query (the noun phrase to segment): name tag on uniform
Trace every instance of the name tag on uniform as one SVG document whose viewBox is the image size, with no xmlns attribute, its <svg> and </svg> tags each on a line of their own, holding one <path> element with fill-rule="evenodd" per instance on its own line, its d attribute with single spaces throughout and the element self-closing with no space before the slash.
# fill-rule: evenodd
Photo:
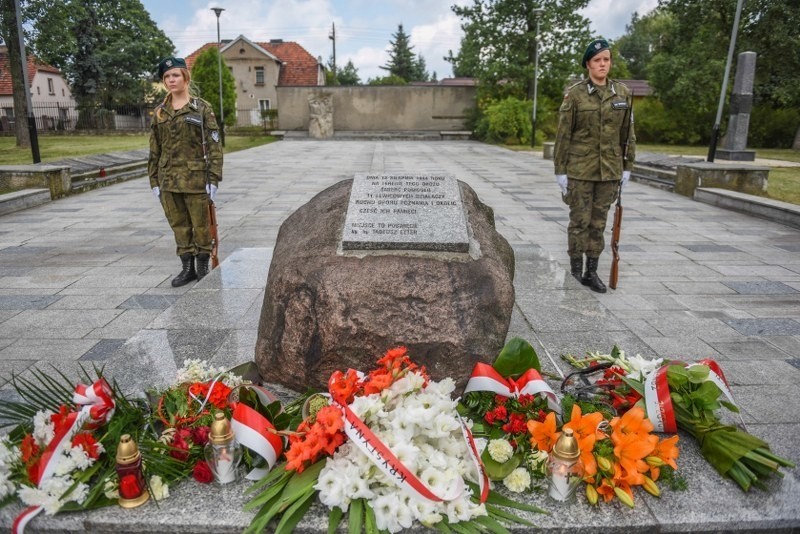
<svg viewBox="0 0 800 534">
<path fill-rule="evenodd" d="M 202 125 L 202 122 L 200 118 L 192 116 L 188 116 L 185 118 L 185 122 L 196 125 L 198 127 Z"/>
<path fill-rule="evenodd" d="M 612 102 L 612 108 L 616 110 L 621 110 L 628 109 L 628 105 L 627 101 L 620 101 L 616 102 Z"/>
</svg>

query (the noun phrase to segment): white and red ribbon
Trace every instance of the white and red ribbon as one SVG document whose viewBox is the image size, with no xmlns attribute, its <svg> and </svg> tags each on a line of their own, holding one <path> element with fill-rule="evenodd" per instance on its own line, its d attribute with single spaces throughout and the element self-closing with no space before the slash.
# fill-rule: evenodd
<svg viewBox="0 0 800 534">
<path fill-rule="evenodd" d="M 77 432 L 86 424 L 87 428 L 94 429 L 107 423 L 113 415 L 115 407 L 112 390 L 105 379 L 100 379 L 91 385 L 78 384 L 73 394 L 73 402 L 80 407 L 79 411 L 70 412 L 54 430 L 54 436 L 39 459 L 32 481 L 39 487 L 45 481 L 52 477 L 57 466 L 57 454 L 65 444 L 69 443 Z M 43 510 L 42 506 L 27 507 L 15 520 L 11 529 L 14 534 L 21 534 L 28 523 Z"/>
<path fill-rule="evenodd" d="M 460 477 L 444 494 L 439 494 L 422 481 L 397 458 L 391 450 L 347 405 L 332 401 L 334 405 L 341 409 L 344 419 L 344 431 L 348 439 L 369 458 L 372 463 L 400 488 L 410 495 L 418 499 L 435 503 L 452 501 L 462 496 L 465 490 L 464 480 Z M 485 473 L 470 432 L 462 422 L 462 432 L 468 447 L 468 451 L 478 471 L 481 493 L 480 498 L 483 503 L 488 496 L 489 486 L 488 477 Z"/>
<path fill-rule="evenodd" d="M 520 395 L 527 394 L 533 395 L 542 394 L 546 396 L 549 408 L 558 414 L 562 413 L 559 399 L 555 393 L 535 369 L 530 369 L 524 373 L 517 379 L 505 378 L 496 371 L 491 365 L 480 362 L 475 365 L 463 393 L 474 391 L 489 391 L 505 397 L 514 398 L 519 398 Z"/>
<path fill-rule="evenodd" d="M 254 409 L 238 401 L 234 406 L 231 421 L 231 426 L 236 440 L 242 445 L 250 449 L 262 457 L 267 463 L 267 468 L 255 468 L 246 475 L 247 480 L 259 480 L 268 474 L 275 464 L 283 451 L 283 439 L 278 435 L 274 426 L 268 419 Z M 267 390 L 259 386 L 244 385 L 238 387 L 250 389 L 255 392 L 264 405 L 268 404 L 276 400 L 275 396 Z"/>
<path fill-rule="evenodd" d="M 652 423 L 656 432 L 677 433 L 677 424 L 670 394 L 667 378 L 668 365 L 664 365 L 654 372 L 649 374 L 645 381 L 644 388 L 644 398 L 648 417 Z M 671 362 L 675 364 L 680 364 L 689 368 L 704 365 L 709 368 L 709 374 L 706 380 L 714 383 L 721 391 L 731 404 L 736 404 L 726 378 L 717 362 L 711 359 L 704 359 L 692 364 L 686 364 L 682 362 Z"/>
</svg>

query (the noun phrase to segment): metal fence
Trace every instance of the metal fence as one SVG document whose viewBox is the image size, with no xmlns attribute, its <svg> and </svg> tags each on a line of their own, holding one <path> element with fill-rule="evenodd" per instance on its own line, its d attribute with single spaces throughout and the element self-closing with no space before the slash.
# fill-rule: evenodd
<svg viewBox="0 0 800 534">
<path fill-rule="evenodd" d="M 33 108 L 38 134 L 52 134 L 76 132 L 94 132 L 99 133 L 111 131 L 130 132 L 144 132 L 149 130 L 155 104 L 111 105 L 88 109 L 79 109 L 74 102 L 35 104 Z M 277 128 L 277 110 L 271 110 L 265 113 L 257 108 L 237 108 L 235 128 L 248 128 L 259 127 L 271 130 Z M 20 121 L 13 115 L 13 108 L 3 107 L 0 111 L 0 135 L 14 135 L 16 126 L 21 123 L 27 128 L 27 119 Z"/>
</svg>

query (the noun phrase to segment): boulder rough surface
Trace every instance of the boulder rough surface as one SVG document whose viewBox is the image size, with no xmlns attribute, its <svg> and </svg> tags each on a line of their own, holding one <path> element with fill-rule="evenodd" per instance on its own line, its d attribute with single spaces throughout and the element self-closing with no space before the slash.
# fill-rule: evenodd
<svg viewBox="0 0 800 534">
<path fill-rule="evenodd" d="M 435 380 L 450 376 L 462 387 L 477 361 L 491 362 L 505 344 L 514 300 L 514 255 L 509 243 L 495 230 L 493 210 L 482 203 L 468 185 L 458 182 L 471 235 L 470 253 L 386 251 L 341 253 L 340 244 L 352 180 L 344 180 L 323 191 L 287 218 L 280 228 L 269 271 L 254 358 L 265 381 L 283 385 L 301 393 L 309 388 L 327 389 L 327 381 L 333 371 L 350 368 L 367 371 L 374 367 L 376 358 L 392 347 L 406 346 L 414 361 L 425 366 Z"/>
</svg>

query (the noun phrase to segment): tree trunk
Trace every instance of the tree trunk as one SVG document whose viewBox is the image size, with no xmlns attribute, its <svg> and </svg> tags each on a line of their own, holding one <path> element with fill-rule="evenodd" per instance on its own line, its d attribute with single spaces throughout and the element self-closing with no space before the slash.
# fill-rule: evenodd
<svg viewBox="0 0 800 534">
<path fill-rule="evenodd" d="M 10 73 L 12 81 L 13 101 L 15 120 L 16 143 L 18 147 L 26 148 L 30 147 L 30 138 L 27 121 L 28 113 L 26 92 L 29 88 L 24 87 L 23 68 L 27 68 L 27 60 L 23 66 L 21 62 L 18 27 L 14 0 L 0 0 L 0 4 L 2 15 L 0 19 L 0 30 L 6 38 L 6 45 L 8 50 Z"/>
<path fill-rule="evenodd" d="M 800 126 L 798 126 L 794 139 L 793 145 L 792 146 L 793 150 L 800 150 Z"/>
</svg>

